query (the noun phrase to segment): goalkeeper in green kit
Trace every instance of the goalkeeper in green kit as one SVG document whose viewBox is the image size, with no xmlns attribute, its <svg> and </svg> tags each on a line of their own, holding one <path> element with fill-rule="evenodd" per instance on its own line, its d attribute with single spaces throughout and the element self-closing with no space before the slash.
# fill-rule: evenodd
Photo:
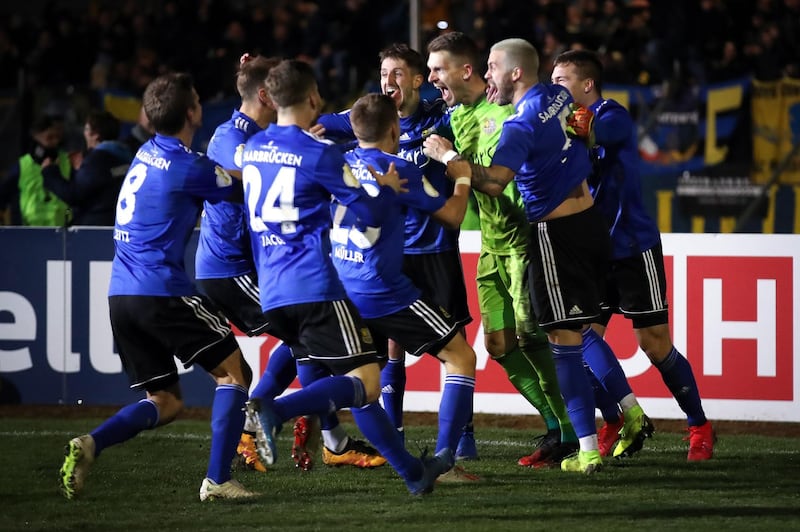
<svg viewBox="0 0 800 532">
<path fill-rule="evenodd" d="M 577 437 L 568 416 L 557 381 L 555 368 L 546 334 L 539 327 L 533 315 L 526 279 L 529 228 L 520 194 L 512 181 L 501 196 L 493 197 L 474 190 L 480 219 L 481 249 L 477 270 L 477 289 L 486 350 L 504 369 L 513 386 L 542 414 L 548 433 L 538 438 L 533 454 L 520 458 L 519 465 L 530 467 L 558 467 L 561 459 L 578 450 Z M 436 37 L 428 46 L 429 81 L 440 90 L 447 105 L 452 108 L 451 125 L 455 140 L 455 152 L 449 140 L 434 134 L 423 142 L 425 155 L 445 163 L 454 157 L 459 156 L 481 165 L 489 166 L 500 136 L 502 122 L 514 112 L 513 105 L 497 106 L 486 99 L 486 85 L 477 68 L 479 53 L 474 41 L 463 33 L 453 32 Z"/>
</svg>

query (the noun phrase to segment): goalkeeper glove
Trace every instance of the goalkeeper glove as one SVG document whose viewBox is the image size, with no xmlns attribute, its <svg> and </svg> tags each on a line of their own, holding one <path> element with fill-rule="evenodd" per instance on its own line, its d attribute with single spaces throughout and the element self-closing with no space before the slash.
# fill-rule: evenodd
<svg viewBox="0 0 800 532">
<path fill-rule="evenodd" d="M 594 136 L 593 125 L 594 115 L 591 110 L 577 103 L 570 103 L 570 112 L 566 120 L 566 131 L 571 137 L 578 138 L 585 140 L 590 146 L 594 144 Z"/>
</svg>

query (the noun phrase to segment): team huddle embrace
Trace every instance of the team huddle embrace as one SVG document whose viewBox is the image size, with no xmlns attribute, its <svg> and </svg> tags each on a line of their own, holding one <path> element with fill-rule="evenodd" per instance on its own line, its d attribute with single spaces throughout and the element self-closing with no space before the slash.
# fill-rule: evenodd
<svg viewBox="0 0 800 532">
<path fill-rule="evenodd" d="M 472 419 L 477 357 L 463 334 L 471 316 L 458 246 L 459 228 L 479 229 L 482 242 L 475 281 L 486 350 L 543 420 L 547 429 L 519 465 L 592 474 L 602 469 L 604 457 L 627 458 L 638 452 L 654 431 L 603 334 L 613 312 L 631 319 L 637 339 L 687 416 L 690 461 L 711 459 L 715 434 L 704 414 L 691 366 L 672 344 L 669 331 L 666 281 L 659 232 L 642 205 L 634 124 L 623 106 L 602 98 L 602 64 L 593 52 L 569 51 L 556 58 L 551 83 L 540 81 L 538 51 L 523 39 L 506 39 L 491 46 L 485 70 L 476 44 L 461 32 L 437 36 L 427 47 L 427 59 L 402 43 L 380 52 L 380 94 L 367 94 L 342 113 L 326 114 L 313 69 L 304 62 L 243 55 L 236 78 L 242 105 L 215 132 L 204 155 L 188 148 L 202 121 L 202 107 L 188 73 L 163 74 L 147 87 L 142 105 L 156 133 L 135 156 L 118 196 L 115 247 L 108 303 L 114 338 L 132 388 L 145 391 L 145 399 L 126 406 L 89 433 L 70 440 L 60 474 L 62 493 L 71 500 L 83 489 L 92 464 L 104 449 L 174 420 L 183 407 L 175 357 L 187 367 L 197 364 L 214 377 L 210 457 L 199 499 L 257 499 L 258 494 L 232 478 L 239 466 L 263 472 L 278 459 L 276 436 L 292 420 L 292 458 L 297 468 L 311 469 L 321 454 L 323 464 L 375 468 L 389 462 L 413 496 L 431 493 L 438 482 L 476 482 L 480 477 L 462 465 L 479 456 Z M 435 449 L 418 457 L 406 450 L 403 414 L 407 356 L 433 356 L 445 366 Z M 230 326 L 252 335 L 268 334 L 282 340 L 256 384 Z M 193 279 L 188 275 L 182 257 L 199 217 L 200 233 Z M 335 412 L 347 408 L 368 443 L 347 434 Z M 419 96 L 425 73 L 442 97 L 429 102 Z M 296 376 L 303 388 L 283 394 Z M 598 430 L 595 409 L 600 409 L 604 422 Z"/>
</svg>

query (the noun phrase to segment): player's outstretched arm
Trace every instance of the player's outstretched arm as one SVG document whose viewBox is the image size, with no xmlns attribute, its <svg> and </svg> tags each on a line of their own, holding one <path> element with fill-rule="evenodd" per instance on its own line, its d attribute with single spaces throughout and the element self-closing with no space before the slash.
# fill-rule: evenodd
<svg viewBox="0 0 800 532">
<path fill-rule="evenodd" d="M 471 178 L 468 176 L 462 176 L 455 179 L 455 185 L 453 194 L 440 209 L 432 213 L 432 217 L 449 229 L 456 229 L 460 227 L 465 215 L 469 200 L 471 186 L 470 185 Z"/>
<path fill-rule="evenodd" d="M 399 174 L 396 169 L 394 161 L 392 162 L 386 172 L 382 174 L 378 172 L 375 168 L 370 165 L 366 166 L 381 187 L 388 186 L 393 189 L 395 193 L 405 193 L 409 191 L 406 187 L 408 180 L 404 178 L 400 178 Z"/>
<path fill-rule="evenodd" d="M 503 166 L 497 165 L 486 167 L 456 157 L 447 163 L 447 174 L 452 178 L 456 178 L 460 176 L 471 176 L 471 184 L 473 188 L 491 196 L 500 196 L 505 188 L 513 179 L 515 174 L 513 170 Z"/>
</svg>

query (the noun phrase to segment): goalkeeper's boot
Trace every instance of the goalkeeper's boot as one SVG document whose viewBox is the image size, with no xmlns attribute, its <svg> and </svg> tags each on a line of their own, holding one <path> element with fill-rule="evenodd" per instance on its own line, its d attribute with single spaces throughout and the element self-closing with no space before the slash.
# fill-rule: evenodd
<svg viewBox="0 0 800 532">
<path fill-rule="evenodd" d="M 239 441 L 233 463 L 233 469 L 242 469 L 260 472 L 267 472 L 266 468 L 258 457 L 255 441 L 255 436 L 251 434 L 243 432 Z"/>
<path fill-rule="evenodd" d="M 255 440 L 257 453 L 261 461 L 265 465 L 270 465 L 274 464 L 277 458 L 277 451 L 276 438 L 282 427 L 282 423 L 271 407 L 271 401 L 262 401 L 258 399 L 252 399 L 246 402 L 247 415 L 255 420 L 256 430 L 256 436 Z"/>
<path fill-rule="evenodd" d="M 716 435 L 709 420 L 701 426 L 688 426 L 689 436 L 683 439 L 689 439 L 689 449 L 687 459 L 689 461 L 701 461 L 711 459 L 713 455 L 713 451 L 716 440 Z"/>
<path fill-rule="evenodd" d="M 349 465 L 361 468 L 373 468 L 382 466 L 386 463 L 386 459 L 374 448 L 362 441 L 349 437 L 347 443 L 344 449 L 338 453 L 331 450 L 324 445 L 322 449 L 323 461 L 327 466 L 336 466 Z"/>
<path fill-rule="evenodd" d="M 535 468 L 544 467 L 547 462 L 549 464 L 549 458 L 556 447 L 560 444 L 561 438 L 561 434 L 559 429 L 551 429 L 545 434 L 539 436 L 534 439 L 534 451 L 529 455 L 521 457 L 518 461 L 518 465 L 525 467 L 531 467 Z"/>
<path fill-rule="evenodd" d="M 588 451 L 580 451 L 566 458 L 561 461 L 561 470 L 567 472 L 580 472 L 589 475 L 594 474 L 602 468 L 603 463 L 599 451 L 594 450 Z"/>
<path fill-rule="evenodd" d="M 248 499 L 260 495 L 247 489 L 243 485 L 236 480 L 231 479 L 221 484 L 217 484 L 209 478 L 205 478 L 201 485 L 199 495 L 201 501 L 211 501 L 219 499 Z"/>
<path fill-rule="evenodd" d="M 622 429 L 624 425 L 624 416 L 621 414 L 616 422 L 611 422 L 605 421 L 603 425 L 597 432 L 599 452 L 604 457 L 609 456 L 620 437 L 619 433 Z"/>
<path fill-rule="evenodd" d="M 641 450 L 645 439 L 652 437 L 655 430 L 654 426 L 649 417 L 645 415 L 640 405 L 636 405 L 625 413 L 625 419 L 623 427 L 619 432 L 620 438 L 613 452 L 614 458 L 630 457 L 637 452 Z"/>
<path fill-rule="evenodd" d="M 60 470 L 60 489 L 63 495 L 68 499 L 74 499 L 83 487 L 90 468 L 95 458 L 95 442 L 91 435 L 87 434 L 71 439 L 65 449 L 65 457 L 64 462 Z"/>
</svg>

